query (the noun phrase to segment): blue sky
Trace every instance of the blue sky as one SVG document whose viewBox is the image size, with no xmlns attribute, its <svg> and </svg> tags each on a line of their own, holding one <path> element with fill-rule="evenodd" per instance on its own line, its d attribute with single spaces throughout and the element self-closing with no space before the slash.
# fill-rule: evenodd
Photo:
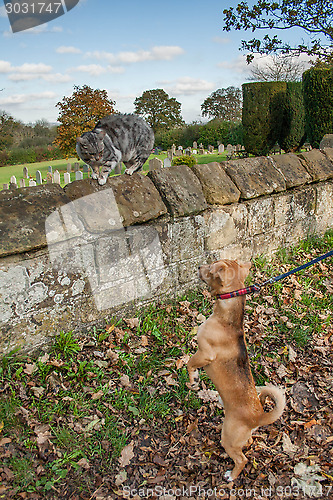
<svg viewBox="0 0 333 500">
<path fill-rule="evenodd" d="M 238 4 L 235 0 L 226 1 L 208 0 L 170 0 L 163 2 L 148 0 L 82 0 L 70 12 L 48 23 L 26 31 L 12 33 L 4 7 L 0 7 L 0 88 L 4 89 L 0 94 L 0 109 L 27 123 L 44 118 L 53 123 L 57 120 L 58 110 L 54 105 L 64 97 L 72 94 L 74 85 L 84 85 L 107 90 L 109 97 L 116 101 L 116 109 L 121 112 L 134 112 L 133 99 L 149 89 L 162 88 L 182 104 L 182 116 L 188 122 L 201 119 L 200 105 L 211 92 L 221 87 L 238 86 L 247 81 L 249 69 L 245 61 L 245 54 L 239 50 L 241 38 L 252 38 L 253 33 L 227 32 L 222 31 L 223 9 Z M 297 33 L 285 32 L 284 37 L 302 38 Z"/>
</svg>

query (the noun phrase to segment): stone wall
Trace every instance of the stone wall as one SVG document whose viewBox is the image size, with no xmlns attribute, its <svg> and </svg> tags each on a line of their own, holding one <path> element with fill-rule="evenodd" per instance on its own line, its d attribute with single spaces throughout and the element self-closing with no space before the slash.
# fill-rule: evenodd
<svg viewBox="0 0 333 500">
<path fill-rule="evenodd" d="M 111 177 L 104 187 L 92 180 L 76 181 L 62 189 L 57 185 L 47 185 L 0 192 L 0 353 L 6 353 L 17 347 L 30 351 L 49 344 L 53 336 L 61 331 L 83 331 L 93 325 L 104 324 L 105 319 L 135 309 L 154 300 L 166 299 L 198 286 L 197 265 L 222 257 L 247 259 L 263 254 L 270 255 L 282 246 L 290 246 L 310 234 L 322 234 L 333 225 L 333 147 L 321 151 L 315 150 L 299 155 L 289 154 L 198 165 L 191 169 L 185 166 L 165 168 L 149 172 L 148 176 L 139 175 Z"/>
</svg>

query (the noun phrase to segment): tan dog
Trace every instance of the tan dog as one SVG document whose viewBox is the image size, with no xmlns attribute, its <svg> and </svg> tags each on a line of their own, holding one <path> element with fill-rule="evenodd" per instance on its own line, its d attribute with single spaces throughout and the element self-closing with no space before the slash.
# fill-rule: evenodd
<svg viewBox="0 0 333 500">
<path fill-rule="evenodd" d="M 221 437 L 221 443 L 225 450 L 235 463 L 233 470 L 225 473 L 226 480 L 232 481 L 238 476 L 248 461 L 242 451 L 243 447 L 252 443 L 251 431 L 259 426 L 271 424 L 282 415 L 285 404 L 285 397 L 283 391 L 275 387 L 265 387 L 258 397 L 251 371 L 244 337 L 243 322 L 245 303 L 245 296 L 240 296 L 224 300 L 216 300 L 212 315 L 199 327 L 197 336 L 198 350 L 190 359 L 187 366 L 191 385 L 195 385 L 195 379 L 198 375 L 196 369 L 203 367 L 214 384 L 220 395 L 224 405 L 225 415 Z M 214 296 L 244 288 L 244 281 L 249 271 L 251 263 L 239 264 L 235 261 L 221 260 L 210 265 L 204 265 L 199 268 L 199 277 L 208 284 Z M 263 407 L 267 395 L 276 403 L 274 409 L 265 413 Z"/>
</svg>

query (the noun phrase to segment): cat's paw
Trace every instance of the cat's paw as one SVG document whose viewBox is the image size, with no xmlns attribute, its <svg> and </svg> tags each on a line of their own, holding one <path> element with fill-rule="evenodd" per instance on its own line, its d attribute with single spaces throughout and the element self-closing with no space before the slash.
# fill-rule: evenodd
<svg viewBox="0 0 333 500">
<path fill-rule="evenodd" d="M 232 471 L 228 470 L 230 471 L 226 471 L 224 475 L 224 478 L 229 482 L 233 481 L 232 476 Z"/>
<path fill-rule="evenodd" d="M 105 185 L 107 181 L 107 178 L 98 178 L 98 181 L 99 185 Z"/>
</svg>

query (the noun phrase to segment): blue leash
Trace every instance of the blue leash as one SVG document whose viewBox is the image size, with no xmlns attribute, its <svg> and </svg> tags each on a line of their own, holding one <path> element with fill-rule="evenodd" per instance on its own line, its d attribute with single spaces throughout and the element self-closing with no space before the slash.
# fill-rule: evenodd
<svg viewBox="0 0 333 500">
<path fill-rule="evenodd" d="M 290 271 L 275 277 L 271 278 L 260 284 L 255 284 L 243 289 L 238 290 L 230 292 L 223 294 L 217 295 L 216 298 L 222 300 L 235 297 L 253 293 L 260 292 L 261 288 L 268 284 L 272 284 L 298 272 L 299 271 L 307 268 L 333 255 L 333 249 L 325 254 L 314 259 Z"/>
</svg>

